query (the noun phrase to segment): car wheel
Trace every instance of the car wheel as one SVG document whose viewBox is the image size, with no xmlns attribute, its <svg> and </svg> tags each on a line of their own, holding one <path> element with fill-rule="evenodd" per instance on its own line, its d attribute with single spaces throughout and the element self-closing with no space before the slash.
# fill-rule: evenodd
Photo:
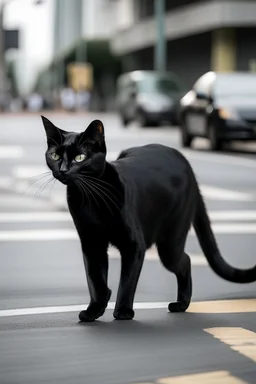
<svg viewBox="0 0 256 384">
<path fill-rule="evenodd" d="M 146 127 L 148 126 L 148 122 L 145 116 L 141 111 L 137 111 L 135 118 L 136 123 L 140 126 L 138 127 L 144 128 L 142 127 Z"/>
<path fill-rule="evenodd" d="M 121 116 L 122 125 L 123 125 L 126 129 L 129 123 L 129 120 L 123 116 Z"/>
<path fill-rule="evenodd" d="M 218 136 L 217 131 L 214 125 L 214 124 L 210 123 L 208 129 L 208 135 L 210 143 L 210 148 L 212 151 L 216 151 L 221 150 L 223 146 L 223 142 Z"/>
<path fill-rule="evenodd" d="M 182 119 L 181 126 L 181 138 L 182 146 L 185 147 L 191 147 L 192 142 L 193 140 L 193 136 L 190 134 L 188 132 L 186 121 L 185 119 Z"/>
<path fill-rule="evenodd" d="M 149 121 L 147 122 L 148 126 L 155 127 L 159 127 L 160 123 L 160 121 L 154 121 L 156 120 L 152 121 Z"/>
</svg>

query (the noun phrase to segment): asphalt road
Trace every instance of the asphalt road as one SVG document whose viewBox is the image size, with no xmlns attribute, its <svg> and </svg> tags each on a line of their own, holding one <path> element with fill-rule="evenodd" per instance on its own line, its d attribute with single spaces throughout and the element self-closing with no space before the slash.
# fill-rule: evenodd
<svg viewBox="0 0 256 384">
<path fill-rule="evenodd" d="M 167 312 L 167 304 L 176 299 L 176 280 L 160 265 L 154 248 L 148 252 L 139 283 L 135 300 L 135 319 L 130 322 L 113 321 L 112 310 L 116 296 L 120 265 L 119 255 L 114 249 L 110 251 L 110 267 L 109 286 L 113 289 L 109 308 L 100 320 L 92 324 L 79 324 L 77 314 L 89 301 L 79 242 L 65 203 L 63 186 L 56 183 L 51 191 L 51 184 L 34 196 L 46 177 L 31 185 L 35 181 L 32 177 L 45 171 L 44 152 L 46 147 L 44 132 L 39 116 L 7 116 L 0 119 L 0 384 L 32 384 L 84 383 L 88 384 L 169 383 L 227 383 L 236 384 L 256 382 L 256 314 L 255 283 L 242 285 L 228 283 L 215 275 L 209 267 L 192 231 L 187 242 L 187 252 L 191 255 L 193 272 L 193 303 L 186 314 L 171 314 Z M 207 152 L 207 142 L 199 139 L 195 144 L 196 149 L 183 151 L 193 166 L 205 198 L 219 246 L 226 260 L 238 267 L 245 268 L 255 265 L 256 233 L 256 155 L 249 151 L 254 147 L 239 145 L 220 154 Z M 116 115 L 63 115 L 47 114 L 55 124 L 64 129 L 82 131 L 93 118 L 100 117 L 105 125 L 109 160 L 113 159 L 124 148 L 156 142 L 179 148 L 179 130 L 166 127 L 155 129 L 121 128 Z"/>
</svg>

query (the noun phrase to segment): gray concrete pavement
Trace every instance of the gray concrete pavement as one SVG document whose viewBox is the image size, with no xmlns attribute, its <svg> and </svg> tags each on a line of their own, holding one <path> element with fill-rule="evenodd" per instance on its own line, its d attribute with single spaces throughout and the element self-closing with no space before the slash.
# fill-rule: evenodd
<svg viewBox="0 0 256 384">
<path fill-rule="evenodd" d="M 39 174 L 44 165 L 45 136 L 39 117 L 35 116 L 20 117 L 1 117 L 0 143 L 0 384 L 47 383 L 125 384 L 139 382 L 155 382 L 165 377 L 224 371 L 232 379 L 222 378 L 218 383 L 255 383 L 256 316 L 255 283 L 242 286 L 225 282 L 213 273 L 207 264 L 193 233 L 189 235 L 186 248 L 192 259 L 194 289 L 192 306 L 188 314 L 168 314 L 166 304 L 176 298 L 176 282 L 174 277 L 161 266 L 154 248 L 148 252 L 139 283 L 136 298 L 136 316 L 134 321 L 122 323 L 113 320 L 112 309 L 116 294 L 120 267 L 120 261 L 114 249 L 110 250 L 110 269 L 109 284 L 113 291 L 109 308 L 101 319 L 94 324 L 82 325 L 77 322 L 78 307 L 85 306 L 89 299 L 79 243 L 73 224 L 65 208 L 64 191 L 61 185 L 56 184 L 48 198 L 49 190 L 40 197 L 34 198 L 35 190 L 24 192 L 31 182 L 30 177 Z M 198 150 L 185 150 L 185 154 L 192 164 L 204 194 L 218 242 L 225 258 L 234 265 L 246 268 L 255 264 L 256 234 L 256 156 L 242 150 L 219 154 L 206 152 L 206 143 L 198 141 Z M 179 148 L 179 132 L 168 127 L 140 130 L 134 126 L 127 129 L 120 128 L 116 115 L 101 115 L 105 126 L 110 160 L 123 148 L 157 142 Z M 96 116 L 54 115 L 53 122 L 65 129 L 82 130 Z M 249 340 L 251 352 L 238 350 L 206 332 L 207 328 L 233 333 L 231 338 L 246 347 L 245 339 Z M 204 376 L 198 381 L 207 384 L 209 377 Z M 241 329 L 250 336 L 241 335 Z M 187 375 L 184 382 L 191 382 Z M 221 307 L 216 308 L 212 300 Z M 36 189 L 42 184 L 38 181 Z"/>
</svg>

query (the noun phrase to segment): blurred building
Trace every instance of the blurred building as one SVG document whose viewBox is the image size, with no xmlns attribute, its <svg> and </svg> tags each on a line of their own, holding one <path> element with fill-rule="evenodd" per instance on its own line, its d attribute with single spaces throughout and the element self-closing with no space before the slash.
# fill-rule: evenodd
<svg viewBox="0 0 256 384">
<path fill-rule="evenodd" d="M 58 55 L 65 52 L 66 50 L 71 48 L 79 39 L 83 38 L 91 40 L 104 38 L 107 39 L 112 33 L 114 29 L 114 24 L 111 16 L 113 12 L 113 0 L 52 0 L 54 4 L 54 55 Z"/>
<path fill-rule="evenodd" d="M 24 96 L 30 92 L 34 85 L 39 71 L 43 69 L 50 61 L 52 56 L 52 43 L 51 39 L 52 33 L 52 4 L 51 0 L 40 1 L 32 0 L 0 0 L 0 5 L 3 6 L 4 14 L 3 20 L 4 28 L 9 29 L 17 29 L 19 32 L 18 41 L 19 49 L 12 49 L 5 53 L 6 66 L 12 68 L 12 75 L 15 79 L 15 85 L 18 93 Z"/>
<path fill-rule="evenodd" d="M 53 21 L 53 55 L 51 64 L 40 76 L 37 84 L 37 88 L 43 91 L 47 89 L 59 89 L 69 84 L 69 76 L 68 69 L 70 63 L 90 63 L 93 68 L 94 79 L 93 84 L 93 102 L 97 99 L 105 99 L 105 94 L 109 94 L 108 100 L 114 97 L 116 62 L 110 49 L 110 38 L 113 34 L 115 30 L 115 18 L 113 18 L 116 1 L 110 0 L 52 0 L 54 9 Z"/>
<path fill-rule="evenodd" d="M 256 0 L 250 0 L 165 0 L 165 29 L 167 56 L 166 67 L 180 75 L 187 85 L 191 86 L 197 77 L 208 70 L 218 70 L 222 71 L 231 70 L 256 70 L 256 46 L 255 42 L 256 28 Z M 156 40 L 156 25 L 154 15 L 154 0 L 116 0 L 117 21 L 116 30 L 111 42 L 112 49 L 121 58 L 123 71 L 138 69 L 154 69 L 154 48 Z"/>
</svg>

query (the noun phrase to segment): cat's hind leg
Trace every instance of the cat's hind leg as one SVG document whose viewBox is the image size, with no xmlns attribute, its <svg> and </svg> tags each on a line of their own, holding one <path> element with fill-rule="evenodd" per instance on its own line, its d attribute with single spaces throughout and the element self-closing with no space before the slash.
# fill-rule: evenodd
<svg viewBox="0 0 256 384">
<path fill-rule="evenodd" d="M 162 242 L 157 244 L 159 256 L 165 268 L 176 275 L 177 281 L 178 286 L 177 301 L 169 304 L 168 308 L 170 312 L 185 312 L 189 306 L 191 300 L 192 292 L 191 262 L 189 256 L 182 250 L 173 246 L 167 242 Z"/>
</svg>

